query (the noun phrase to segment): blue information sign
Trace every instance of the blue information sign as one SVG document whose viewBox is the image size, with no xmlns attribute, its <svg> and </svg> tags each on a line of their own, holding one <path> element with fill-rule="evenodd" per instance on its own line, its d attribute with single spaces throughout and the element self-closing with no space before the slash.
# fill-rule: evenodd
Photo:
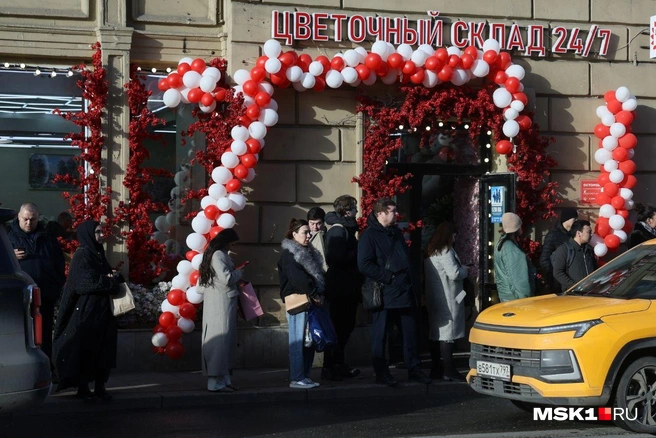
<svg viewBox="0 0 656 438">
<path fill-rule="evenodd" d="M 501 223 L 501 218 L 505 211 L 505 186 L 490 186 L 491 212 L 491 223 Z"/>
</svg>

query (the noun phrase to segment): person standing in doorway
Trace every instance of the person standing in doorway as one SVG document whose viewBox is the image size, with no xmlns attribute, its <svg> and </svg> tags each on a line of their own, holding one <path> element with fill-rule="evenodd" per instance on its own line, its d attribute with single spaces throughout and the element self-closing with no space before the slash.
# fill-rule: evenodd
<svg viewBox="0 0 656 438">
<path fill-rule="evenodd" d="M 553 273 L 553 266 L 551 262 L 551 257 L 554 252 L 559 247 L 570 239 L 569 233 L 573 223 L 577 220 L 578 214 L 576 208 L 564 208 L 561 212 L 560 219 L 547 234 L 544 241 L 540 258 L 540 266 L 550 293 L 561 293 L 560 283 L 554 280 Z"/>
<path fill-rule="evenodd" d="M 26 203 L 21 206 L 17 217 L 8 227 L 8 236 L 20 265 L 21 269 L 26 272 L 39 287 L 41 291 L 41 311 L 43 323 L 43 337 L 42 350 L 50 358 L 52 367 L 52 343 L 54 316 L 54 310 L 66 280 L 65 273 L 65 260 L 60 246 L 53 236 L 46 231 L 44 225 L 39 222 L 39 214 L 38 207 L 32 203 Z"/>
<path fill-rule="evenodd" d="M 553 275 L 555 280 L 559 282 L 563 291 L 569 288 L 582 279 L 594 271 L 597 267 L 596 261 L 592 247 L 588 244 L 591 239 L 592 233 L 590 222 L 586 220 L 576 220 L 571 227 L 570 233 L 572 237 L 566 242 L 556 249 L 553 255 Z"/>
<path fill-rule="evenodd" d="M 331 318 L 337 335 L 338 345 L 336 349 L 324 353 L 324 364 L 321 375 L 322 379 L 331 380 L 338 380 L 355 377 L 360 374 L 360 370 L 349 366 L 345 361 L 344 350 L 355 327 L 357 308 L 360 300 L 362 277 L 358 269 L 358 242 L 356 236 L 358 225 L 356 221 L 357 209 L 357 202 L 354 197 L 347 195 L 341 195 L 334 202 L 334 211 L 326 214 L 326 224 L 330 227 L 326 234 L 326 259 L 328 266 L 326 277 L 326 297 Z"/>
<path fill-rule="evenodd" d="M 398 382 L 390 372 L 385 352 L 388 332 L 395 317 L 399 318 L 402 329 L 404 358 L 408 371 L 409 380 L 429 385 L 433 381 L 421 371 L 418 351 L 417 318 L 418 276 L 410 260 L 409 252 L 401 231 L 395 224 L 397 211 L 396 203 L 390 199 L 380 199 L 374 203 L 373 210 L 367 220 L 368 227 L 362 234 L 358 247 L 358 266 L 361 273 L 374 281 L 382 283 L 382 309 L 372 312 L 373 319 L 371 340 L 372 344 L 372 358 L 376 382 L 390 386 L 395 386 Z"/>
<path fill-rule="evenodd" d="M 322 264 L 324 272 L 328 269 L 328 266 L 325 259 L 325 233 L 326 235 L 325 219 L 326 213 L 321 207 L 312 207 L 307 214 L 307 219 L 310 232 L 310 243 L 321 255 L 323 262 Z"/>
<path fill-rule="evenodd" d="M 503 214 L 501 219 L 503 235 L 495 247 L 494 254 L 494 269 L 498 295 L 501 302 L 509 301 L 528 297 L 534 294 L 535 288 L 535 270 L 525 253 L 520 249 L 517 239 L 523 221 L 514 213 L 508 212 Z"/>
</svg>

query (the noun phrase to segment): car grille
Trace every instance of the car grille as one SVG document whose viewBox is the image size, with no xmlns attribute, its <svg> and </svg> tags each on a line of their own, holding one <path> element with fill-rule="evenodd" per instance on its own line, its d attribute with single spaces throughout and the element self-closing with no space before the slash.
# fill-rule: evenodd
<svg viewBox="0 0 656 438">
<path fill-rule="evenodd" d="M 483 392 L 490 392 L 499 395 L 503 394 L 506 395 L 512 395 L 524 397 L 532 397 L 539 398 L 540 396 L 533 388 L 525 384 L 509 382 L 478 376 L 471 376 L 471 386 L 476 390 Z"/>
<path fill-rule="evenodd" d="M 480 360 L 506 364 L 517 366 L 536 368 L 540 368 L 540 350 L 534 350 L 507 348 L 476 344 L 471 344 L 471 360 Z"/>
</svg>

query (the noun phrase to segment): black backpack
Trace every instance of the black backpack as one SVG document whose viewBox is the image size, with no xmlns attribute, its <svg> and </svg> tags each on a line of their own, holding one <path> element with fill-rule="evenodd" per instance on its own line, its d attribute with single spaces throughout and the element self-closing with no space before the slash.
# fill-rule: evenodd
<svg viewBox="0 0 656 438">
<path fill-rule="evenodd" d="M 567 250 L 566 269 L 570 267 L 575 257 L 575 250 L 573 246 L 571 245 L 569 240 L 564 243 L 564 244 L 567 248 Z M 555 250 L 551 255 L 550 258 L 551 264 L 553 268 L 554 262 L 554 256 L 556 252 Z"/>
</svg>

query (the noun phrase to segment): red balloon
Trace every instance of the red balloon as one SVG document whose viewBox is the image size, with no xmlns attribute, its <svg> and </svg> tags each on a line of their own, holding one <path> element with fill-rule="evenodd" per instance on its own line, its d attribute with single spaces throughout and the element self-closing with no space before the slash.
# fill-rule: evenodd
<svg viewBox="0 0 656 438">
<path fill-rule="evenodd" d="M 622 147 L 618 147 L 612 151 L 612 155 L 613 159 L 619 162 L 625 161 L 628 157 L 628 150 Z"/>
<path fill-rule="evenodd" d="M 609 182 L 603 185 L 603 194 L 609 197 L 612 198 L 618 195 L 619 191 L 619 188 L 617 184 L 610 182 Z"/>
<path fill-rule="evenodd" d="M 404 63 L 402 70 L 403 73 L 410 76 L 410 75 L 414 74 L 417 68 L 415 63 L 414 62 L 409 60 Z"/>
<path fill-rule="evenodd" d="M 240 190 L 241 186 L 241 182 L 239 179 L 233 178 L 227 182 L 225 186 L 227 191 L 230 193 L 236 192 Z"/>
<path fill-rule="evenodd" d="M 159 324 L 157 324 L 153 329 L 153 333 L 164 333 L 166 329 L 166 328 Z"/>
<path fill-rule="evenodd" d="M 243 91 L 245 95 L 252 97 L 253 97 L 257 94 L 259 90 L 259 86 L 258 83 L 252 80 L 247 80 L 242 86 Z"/>
<path fill-rule="evenodd" d="M 496 64 L 499 68 L 505 70 L 511 63 L 512 62 L 510 54 L 506 52 L 500 52 L 497 57 Z"/>
<path fill-rule="evenodd" d="M 596 202 L 599 206 L 600 205 L 610 204 L 611 200 L 611 198 L 600 192 L 600 193 L 597 194 L 596 198 Z"/>
<path fill-rule="evenodd" d="M 252 119 L 245 115 L 241 116 L 240 116 L 238 120 L 239 120 L 239 124 L 245 127 L 247 127 L 252 123 Z"/>
<path fill-rule="evenodd" d="M 257 66 L 256 66 L 251 69 L 250 74 L 251 79 L 257 82 L 261 81 L 265 78 L 266 74 L 266 70 L 264 68 Z"/>
<path fill-rule="evenodd" d="M 610 182 L 609 175 L 610 174 L 606 172 L 602 172 L 598 177 L 598 183 L 603 186 Z"/>
<path fill-rule="evenodd" d="M 627 149 L 631 149 L 635 147 L 637 143 L 637 138 L 634 134 L 630 133 L 626 133 L 625 135 L 619 138 L 618 143 L 619 141 L 619 146 L 623 147 Z"/>
<path fill-rule="evenodd" d="M 441 69 L 442 66 L 438 58 L 434 56 L 431 56 L 426 59 L 425 64 L 425 68 L 429 70 L 434 71 Z"/>
<path fill-rule="evenodd" d="M 276 85 L 280 88 L 288 88 L 291 83 L 286 77 L 284 73 L 281 75 L 279 73 L 273 74 L 271 76 L 271 82 L 275 85 Z"/>
<path fill-rule="evenodd" d="M 223 229 L 224 228 L 217 226 L 215 226 L 211 228 L 209 234 L 211 239 L 214 239 Z"/>
<path fill-rule="evenodd" d="M 178 65 L 176 72 L 181 76 L 184 76 L 185 73 L 191 70 L 191 65 L 185 62 Z"/>
<path fill-rule="evenodd" d="M 435 51 L 434 56 L 436 56 L 443 64 L 447 63 L 449 59 L 449 55 L 447 50 L 443 46 Z"/>
<path fill-rule="evenodd" d="M 637 178 L 633 175 L 628 174 L 630 175 L 625 174 L 625 178 L 623 180 L 620 184 L 622 188 L 626 188 L 630 189 L 634 188 L 637 183 Z"/>
<path fill-rule="evenodd" d="M 606 102 L 610 102 L 611 101 L 616 100 L 616 95 L 614 90 L 609 90 L 604 94 L 604 98 Z"/>
<path fill-rule="evenodd" d="M 606 223 L 604 223 L 598 222 L 596 226 L 595 233 L 599 235 L 600 237 L 604 238 L 610 234 L 611 230 L 610 226 Z"/>
<path fill-rule="evenodd" d="M 344 67 L 344 60 L 342 57 L 336 56 L 330 62 L 332 70 L 341 71 Z"/>
<path fill-rule="evenodd" d="M 248 175 L 248 169 L 244 166 L 240 164 L 233 169 L 233 174 L 238 178 L 243 179 L 247 177 Z"/>
<path fill-rule="evenodd" d="M 172 326 L 168 328 L 167 328 L 165 332 L 166 335 L 169 340 L 169 342 L 178 342 L 181 338 L 183 333 L 179 326 Z"/>
<path fill-rule="evenodd" d="M 268 57 L 263 55 L 263 56 L 258 57 L 257 61 L 256 62 L 256 66 L 264 69 L 265 65 L 269 58 Z"/>
<path fill-rule="evenodd" d="M 206 64 L 204 60 L 199 58 L 192 60 L 191 67 L 191 69 L 197 72 L 202 74 L 203 72 L 206 68 Z"/>
<path fill-rule="evenodd" d="M 327 57 L 323 55 L 318 55 L 315 60 L 319 62 L 323 65 L 324 69 L 323 71 L 324 73 L 331 69 L 331 62 Z"/>
<path fill-rule="evenodd" d="M 371 72 L 370 68 L 365 65 L 361 64 L 355 67 L 356 72 L 357 70 L 358 75 L 361 80 L 364 80 L 368 78 Z"/>
<path fill-rule="evenodd" d="M 185 303 L 180 306 L 179 310 L 180 316 L 188 319 L 195 320 L 196 318 L 196 308 L 190 303 Z"/>
<path fill-rule="evenodd" d="M 170 87 L 170 85 L 167 79 L 168 78 L 161 78 L 158 82 L 158 89 L 161 91 L 165 91 L 169 89 Z"/>
<path fill-rule="evenodd" d="M 635 173 L 636 167 L 636 163 L 632 160 L 625 160 L 627 161 L 620 162 L 619 165 L 619 170 L 620 170 L 626 175 L 631 175 Z"/>
<path fill-rule="evenodd" d="M 199 103 L 204 93 L 200 88 L 192 88 L 194 89 L 190 89 L 187 95 L 189 102 L 194 103 Z"/>
<path fill-rule="evenodd" d="M 162 327 L 167 328 L 176 324 L 176 319 L 175 315 L 171 312 L 166 311 L 162 313 L 159 318 L 159 323 Z"/>
<path fill-rule="evenodd" d="M 311 56 L 307 54 L 301 54 L 298 58 L 296 62 L 297 66 L 299 66 L 304 72 L 308 72 L 309 68 L 309 66 L 313 60 Z"/>
<path fill-rule="evenodd" d="M 633 228 L 633 225 L 631 221 L 627 219 L 625 219 L 625 226 L 621 229 L 627 233 L 627 234 L 630 233 Z"/>
<path fill-rule="evenodd" d="M 198 270 L 194 270 L 190 275 L 190 283 L 192 286 L 196 286 L 199 278 L 200 276 L 200 274 Z"/>
<path fill-rule="evenodd" d="M 617 214 L 623 217 L 625 220 L 628 219 L 629 215 L 629 211 L 623 208 L 619 208 L 621 209 L 616 209 L 616 214 Z"/>
<path fill-rule="evenodd" d="M 243 155 L 240 158 L 242 164 L 247 168 L 252 168 L 256 165 L 257 161 L 257 160 L 254 155 L 255 154 L 248 153 Z"/>
<path fill-rule="evenodd" d="M 211 220 L 215 220 L 218 216 L 220 214 L 220 210 L 219 209 L 216 205 L 212 204 L 206 207 L 203 211 L 207 219 Z"/>
<path fill-rule="evenodd" d="M 624 199 L 620 196 L 616 196 L 611 199 L 611 204 L 615 209 L 619 209 L 623 208 L 625 203 Z"/>
<path fill-rule="evenodd" d="M 376 74 L 378 77 L 382 77 L 386 76 L 389 72 L 390 68 L 388 64 L 386 62 L 382 62 L 379 68 L 375 70 Z"/>
<path fill-rule="evenodd" d="M 388 65 L 392 68 L 400 68 L 404 61 L 403 56 L 398 53 L 393 53 L 388 57 L 387 61 Z"/>
<path fill-rule="evenodd" d="M 184 354 L 184 348 L 182 344 L 178 342 L 169 342 L 164 349 L 166 355 L 173 360 L 177 360 L 181 358 Z"/>
<path fill-rule="evenodd" d="M 296 54 L 292 51 L 288 51 L 278 57 L 278 58 L 282 64 L 286 67 L 288 67 L 292 65 L 296 62 L 297 58 Z"/>
<path fill-rule="evenodd" d="M 224 88 L 220 88 L 219 86 L 218 90 L 215 91 L 215 99 L 217 102 L 221 102 L 225 100 L 226 95 L 226 91 Z"/>
<path fill-rule="evenodd" d="M 460 66 L 461 60 L 459 56 L 454 54 L 453 54 L 449 56 L 449 58 L 448 65 L 453 68 Z"/>
<path fill-rule="evenodd" d="M 201 98 L 200 101 L 201 104 L 205 106 L 209 106 L 216 101 L 215 100 L 214 95 L 213 97 L 211 93 L 204 93 Z"/>
<path fill-rule="evenodd" d="M 521 130 L 528 130 L 532 125 L 532 121 L 529 116 L 523 115 L 519 115 L 515 120 L 519 125 Z"/>
<path fill-rule="evenodd" d="M 194 250 L 191 250 L 186 252 L 185 257 L 188 261 L 191 261 L 193 258 L 194 257 L 200 253 Z"/>
<path fill-rule="evenodd" d="M 511 142 L 507 140 L 502 140 L 498 142 L 497 142 L 495 146 L 495 150 L 500 154 L 505 155 L 511 153 L 513 146 Z"/>
<path fill-rule="evenodd" d="M 505 83 L 508 79 L 508 77 L 505 71 L 500 70 L 495 73 L 494 78 L 494 82 L 499 85 L 505 84 Z"/>
<path fill-rule="evenodd" d="M 489 64 L 494 64 L 497 58 L 498 54 L 493 50 L 489 50 L 483 53 L 483 60 Z"/>
<path fill-rule="evenodd" d="M 365 58 L 365 65 L 371 69 L 373 70 L 377 70 L 381 65 L 383 61 L 382 60 L 380 56 L 376 53 L 369 53 Z"/>
<path fill-rule="evenodd" d="M 248 151 L 252 154 L 256 154 L 260 152 L 261 148 L 261 144 L 258 139 L 249 138 L 246 142 L 248 149 Z"/>
<path fill-rule="evenodd" d="M 464 50 L 464 54 L 466 54 L 472 57 L 474 60 L 477 59 L 478 55 L 478 49 L 474 46 L 469 46 Z"/>
<path fill-rule="evenodd" d="M 179 306 L 180 305 L 186 301 L 186 295 L 184 291 L 180 289 L 173 289 L 167 294 L 167 299 L 169 303 L 175 306 Z"/>
<path fill-rule="evenodd" d="M 472 66 L 476 58 L 471 56 L 471 55 L 464 53 L 461 57 L 461 64 L 464 69 L 470 69 Z"/>
<path fill-rule="evenodd" d="M 451 67 L 447 65 L 445 65 L 440 71 L 438 74 L 438 78 L 443 82 L 447 82 L 450 81 L 453 73 L 453 71 Z"/>
<path fill-rule="evenodd" d="M 255 95 L 254 99 L 256 103 L 259 107 L 265 107 L 270 104 L 271 99 L 270 95 L 266 92 L 264 91 L 260 91 Z"/>
<path fill-rule="evenodd" d="M 417 84 L 421 84 L 423 81 L 425 77 L 425 72 L 423 68 L 419 67 L 415 73 L 410 76 L 410 79 L 412 83 Z"/>
<path fill-rule="evenodd" d="M 254 104 L 249 106 L 248 106 L 246 110 L 246 116 L 250 118 L 252 120 L 256 120 L 259 118 L 260 114 L 260 108 L 258 105 Z"/>
<path fill-rule="evenodd" d="M 630 125 L 633 121 L 634 118 L 632 112 L 623 110 L 618 112 L 615 116 L 616 121 L 625 125 L 626 126 Z"/>
<path fill-rule="evenodd" d="M 606 126 L 601 123 L 600 123 L 595 126 L 594 131 L 595 136 L 601 139 L 602 139 L 610 135 L 610 127 Z"/>
<path fill-rule="evenodd" d="M 506 89 L 511 93 L 514 93 L 519 91 L 521 83 L 520 82 L 518 78 L 514 77 L 508 77 L 508 78 L 505 82 Z"/>
<path fill-rule="evenodd" d="M 177 73 L 170 73 L 166 78 L 170 88 L 178 88 L 183 85 L 182 76 Z"/>
<path fill-rule="evenodd" d="M 528 103 L 528 99 L 525 93 L 521 92 L 511 94 L 513 95 L 513 100 L 518 100 L 524 104 L 525 107 Z"/>
<path fill-rule="evenodd" d="M 613 114 L 618 114 L 621 110 L 622 112 L 622 103 L 616 100 L 613 100 L 607 103 L 607 109 Z"/>
</svg>

